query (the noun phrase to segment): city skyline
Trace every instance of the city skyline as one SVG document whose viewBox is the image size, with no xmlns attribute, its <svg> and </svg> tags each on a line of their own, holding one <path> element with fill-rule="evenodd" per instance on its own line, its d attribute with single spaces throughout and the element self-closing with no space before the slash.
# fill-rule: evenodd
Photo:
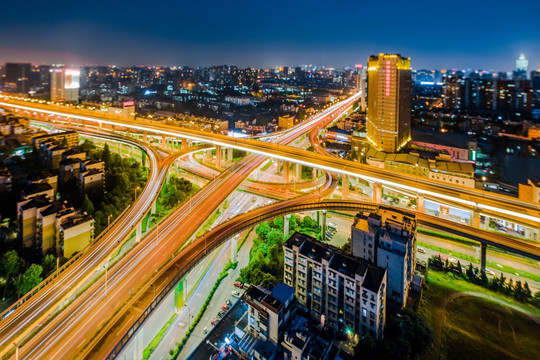
<svg viewBox="0 0 540 360">
<path fill-rule="evenodd" d="M 344 2 L 342 7 L 324 7 L 322 2 L 300 3 L 280 3 L 268 8 L 255 4 L 237 4 L 233 7 L 210 1 L 200 4 L 156 5 L 150 8 L 141 2 L 131 3 L 129 7 L 121 4 L 97 4 L 83 11 L 70 7 L 66 2 L 58 2 L 50 8 L 35 10 L 37 6 L 10 3 L 6 7 L 6 18 L 1 25 L 0 62 L 64 63 L 72 65 L 101 64 L 105 65 L 208 66 L 226 64 L 241 66 L 268 67 L 284 65 L 316 64 L 337 67 L 364 63 L 369 56 L 381 53 L 398 53 L 412 58 L 412 69 L 458 69 L 477 68 L 496 71 L 511 71 L 519 54 L 524 53 L 530 61 L 529 70 L 540 68 L 539 31 L 534 26 L 534 14 L 540 10 L 540 4 L 526 0 L 519 25 L 520 31 L 516 33 L 516 23 L 506 19 L 506 2 L 500 0 L 486 4 L 473 4 L 459 0 L 450 9 L 423 1 L 418 1 L 404 8 L 395 1 L 389 1 L 384 12 L 377 11 L 376 5 Z M 433 7 L 432 16 L 427 16 L 424 7 Z M 145 19 L 161 19 L 150 22 Z"/>
</svg>

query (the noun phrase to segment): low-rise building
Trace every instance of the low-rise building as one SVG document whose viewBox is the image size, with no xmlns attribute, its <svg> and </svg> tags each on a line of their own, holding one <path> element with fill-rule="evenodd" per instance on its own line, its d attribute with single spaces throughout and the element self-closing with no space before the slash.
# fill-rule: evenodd
<svg viewBox="0 0 540 360">
<path fill-rule="evenodd" d="M 22 246 L 26 249 L 31 247 L 36 248 L 36 234 L 38 213 L 50 205 L 52 200 L 45 195 L 40 195 L 32 198 L 22 200 L 17 203 L 17 221 L 19 229 L 19 237 L 22 242 Z"/>
<path fill-rule="evenodd" d="M 78 185 L 81 193 L 86 194 L 90 192 L 99 192 L 103 191 L 105 183 L 105 174 L 103 171 L 93 168 L 85 171 L 79 172 L 78 177 Z"/>
<path fill-rule="evenodd" d="M 64 132 L 61 132 L 44 135 L 39 136 L 32 138 L 32 144 L 35 149 L 39 149 L 41 144 L 41 143 L 53 140 L 54 141 L 59 144 L 63 143 L 65 138 L 65 146 L 68 148 L 73 148 L 78 144 L 79 140 L 79 134 L 75 131 L 68 131 Z"/>
</svg>

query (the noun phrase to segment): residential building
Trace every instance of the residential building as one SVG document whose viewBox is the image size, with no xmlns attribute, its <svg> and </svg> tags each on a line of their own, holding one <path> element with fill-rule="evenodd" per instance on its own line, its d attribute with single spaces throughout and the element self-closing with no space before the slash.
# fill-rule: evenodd
<svg viewBox="0 0 540 360">
<path fill-rule="evenodd" d="M 78 185 L 80 190 L 82 194 L 86 194 L 90 192 L 102 192 L 105 184 L 105 174 L 103 171 L 96 169 L 90 169 L 88 170 L 79 172 L 78 177 Z"/>
<path fill-rule="evenodd" d="M 4 73 L 5 74 L 4 81 L 4 89 L 9 92 L 16 93 L 25 94 L 29 92 L 31 83 L 30 79 L 31 75 L 31 63 L 6 63 Z"/>
<path fill-rule="evenodd" d="M 332 342 L 324 339 L 317 335 L 309 326 L 309 319 L 298 314 L 292 321 L 289 327 L 285 330 L 284 339 L 281 344 L 283 348 L 283 360 L 325 360 L 331 358 Z"/>
<path fill-rule="evenodd" d="M 362 336 L 369 334 L 375 338 L 382 337 L 386 318 L 386 292 L 387 274 L 386 270 L 364 259 L 343 254 L 340 250 L 320 242 L 312 237 L 295 232 L 283 245 L 285 255 L 284 266 L 284 279 L 286 284 L 294 288 L 298 302 L 309 310 L 310 316 L 322 325 L 327 326 L 349 336 L 356 334 Z"/>
<path fill-rule="evenodd" d="M 381 207 L 378 213 L 372 213 L 368 215 L 357 213 L 351 231 L 351 245 L 353 255 L 370 261 L 387 270 L 388 276 L 388 286 L 387 297 L 401 306 L 405 306 L 416 263 L 415 257 L 416 249 L 416 217 L 411 213 L 391 208 Z"/>
<path fill-rule="evenodd" d="M 57 253 L 62 255 L 67 258 L 71 257 L 74 253 L 79 252 L 91 244 L 94 238 L 94 221 L 92 217 L 85 213 L 77 212 L 72 215 L 57 217 L 56 222 L 56 233 L 57 237 L 56 241 L 57 247 Z"/>
<path fill-rule="evenodd" d="M 32 144 L 35 149 L 39 149 L 41 143 L 51 140 L 55 141 L 61 145 L 65 145 L 69 149 L 74 147 L 78 145 L 79 139 L 79 134 L 75 131 L 67 131 L 63 132 L 60 132 L 43 135 L 32 138 Z M 63 142 L 65 138 L 65 143 Z"/>
<path fill-rule="evenodd" d="M 281 115 L 278 119 L 278 125 L 280 129 L 281 130 L 285 130 L 290 128 L 294 126 L 295 124 L 295 120 L 294 116 L 286 115 L 282 116 Z"/>
<path fill-rule="evenodd" d="M 39 212 L 47 207 L 51 204 L 51 200 L 45 195 L 42 195 L 27 199 L 17 202 L 17 221 L 19 228 L 19 237 L 22 242 L 23 248 L 36 247 L 36 227 L 38 215 Z"/>
<path fill-rule="evenodd" d="M 278 345 L 282 337 L 284 329 L 290 321 L 295 309 L 294 289 L 285 284 L 281 283 L 276 285 L 271 292 L 261 287 L 250 286 L 245 294 L 245 300 L 248 306 L 248 331 L 264 341 L 268 341 Z"/>
<path fill-rule="evenodd" d="M 393 153 L 399 151 L 410 139 L 411 123 L 410 119 L 411 93 L 411 81 L 410 58 L 404 58 L 399 55 L 381 54 L 377 56 L 371 56 L 368 61 L 368 104 L 367 121 L 368 139 L 373 147 L 378 150 Z"/>
</svg>

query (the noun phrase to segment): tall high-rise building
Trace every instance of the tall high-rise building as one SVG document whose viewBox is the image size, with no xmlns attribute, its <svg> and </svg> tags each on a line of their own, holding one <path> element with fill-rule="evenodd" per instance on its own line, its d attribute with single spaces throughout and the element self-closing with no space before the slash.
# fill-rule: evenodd
<svg viewBox="0 0 540 360">
<path fill-rule="evenodd" d="M 401 149 L 410 140 L 411 134 L 410 108 L 411 104 L 411 81 L 410 58 L 405 58 L 399 55 L 381 54 L 377 56 L 371 56 L 368 61 L 368 106 L 367 119 L 368 141 L 378 150 L 394 153 Z"/>
<path fill-rule="evenodd" d="M 78 102 L 79 98 L 80 78 L 80 70 L 76 69 L 70 69 L 63 67 L 56 67 L 51 70 L 51 100 L 59 102 Z"/>
<path fill-rule="evenodd" d="M 5 71 L 4 86 L 5 90 L 16 93 L 26 93 L 30 90 L 31 80 L 30 82 L 31 72 L 31 63 L 6 63 L 5 67 Z"/>
<path fill-rule="evenodd" d="M 528 60 L 523 53 L 522 53 L 516 61 L 516 69 L 519 71 L 524 71 L 525 73 L 527 72 L 528 64 Z"/>
</svg>

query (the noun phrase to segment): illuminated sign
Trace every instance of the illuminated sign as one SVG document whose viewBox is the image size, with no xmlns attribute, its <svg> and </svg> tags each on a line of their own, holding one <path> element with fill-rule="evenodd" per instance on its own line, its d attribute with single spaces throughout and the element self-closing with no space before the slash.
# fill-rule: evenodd
<svg viewBox="0 0 540 360">
<path fill-rule="evenodd" d="M 78 89 L 80 86 L 80 72 L 81 71 L 77 70 L 66 69 L 65 72 L 65 84 L 64 88 L 67 89 Z"/>
<path fill-rule="evenodd" d="M 386 60 L 385 63 L 385 96 L 390 96 L 391 80 L 391 62 L 390 60 Z"/>
<path fill-rule="evenodd" d="M 124 101 L 123 103 L 123 107 L 135 106 L 134 105 L 134 101 Z"/>
</svg>

